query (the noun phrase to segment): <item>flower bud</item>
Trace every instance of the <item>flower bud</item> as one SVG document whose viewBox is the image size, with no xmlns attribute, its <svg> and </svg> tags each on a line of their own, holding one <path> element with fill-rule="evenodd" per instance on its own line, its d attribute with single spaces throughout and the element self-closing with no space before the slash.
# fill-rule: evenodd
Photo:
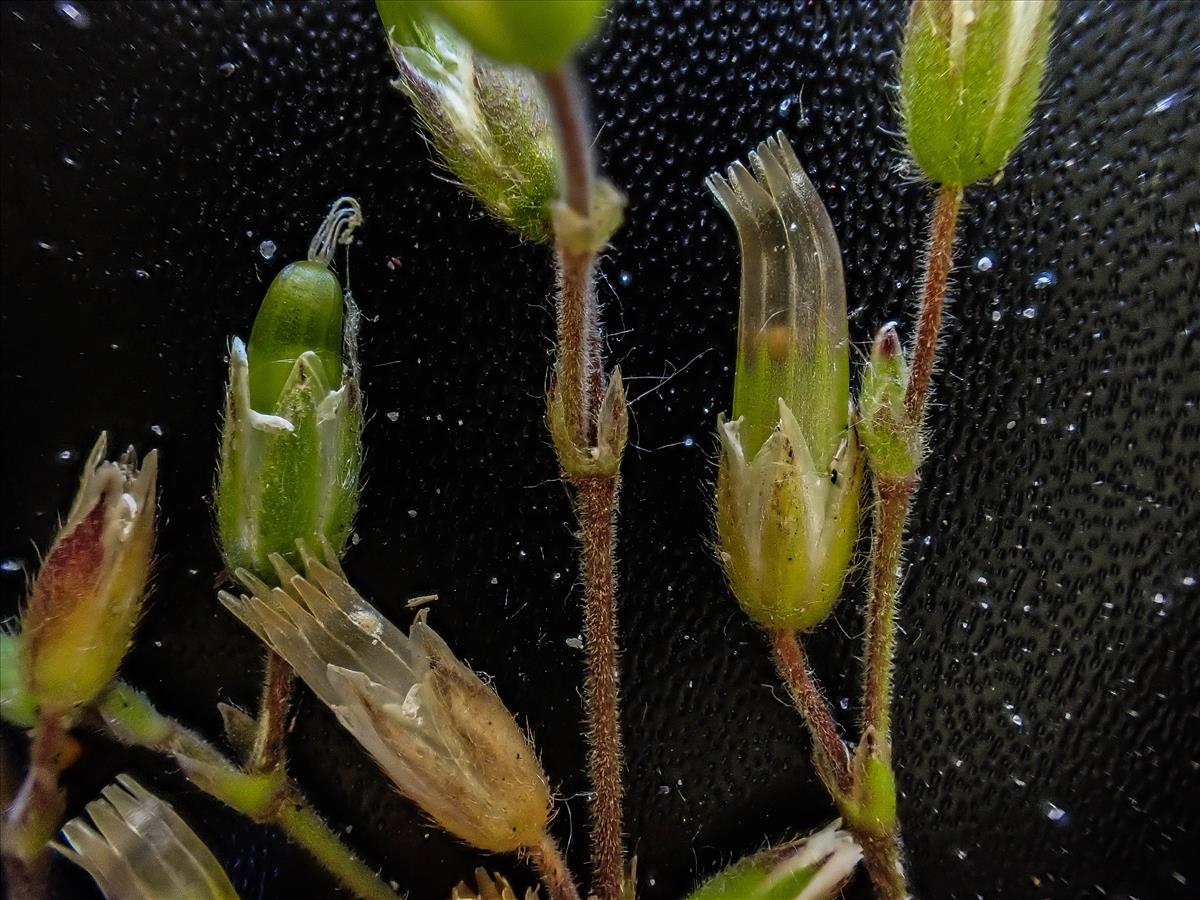
<svg viewBox="0 0 1200 900">
<path fill-rule="evenodd" d="M 882 327 L 875 338 L 869 360 L 863 372 L 859 401 L 860 418 L 857 427 L 858 438 L 866 452 L 872 471 L 878 479 L 901 480 L 915 475 L 921 461 L 922 451 L 920 426 L 909 421 L 903 398 L 908 384 L 908 368 L 895 324 L 890 322 Z"/>
<path fill-rule="evenodd" d="M 935 182 L 962 187 L 1000 172 L 1028 126 L 1045 66 L 1055 6 L 1054 0 L 915 0 L 911 9 L 901 64 L 901 107 L 909 151 L 925 176 Z"/>
<path fill-rule="evenodd" d="M 67 822 L 61 830 L 66 845 L 54 844 L 56 851 L 87 870 L 108 900 L 139 900 L 153 898 L 188 898 L 192 900 L 237 900 L 238 895 L 217 859 L 172 807 L 127 775 L 119 775 L 116 783 L 105 788 L 101 798 L 86 805 L 89 821 L 80 816 Z"/>
<path fill-rule="evenodd" d="M 408 15 L 428 13 L 443 20 L 478 50 L 499 62 L 543 71 L 556 68 L 599 28 L 608 0 L 376 0 L 380 14 L 387 28 Z"/>
<path fill-rule="evenodd" d="M 302 577 L 277 554 L 272 557 L 280 587 L 272 588 L 245 570 L 237 574 L 253 595 L 220 594 L 222 602 L 291 666 L 380 765 L 402 793 L 422 807 L 442 828 L 480 849 L 502 853 L 537 846 L 545 837 L 551 803 L 547 783 L 530 743 L 494 691 L 456 658 L 447 645 L 425 622 L 426 610 L 419 613 L 407 636 L 394 626 L 350 586 L 327 545 L 324 564 L 311 556 L 301 542 L 300 551 L 308 577 Z"/>
<path fill-rule="evenodd" d="M 92 700 L 114 677 L 128 649 L 142 608 L 150 569 L 155 532 L 157 453 L 151 451 L 140 468 L 132 447 L 115 462 L 104 461 L 107 435 L 102 434 L 89 455 L 76 499 L 39 571 L 21 622 L 22 661 L 28 690 L 41 709 L 63 714 Z"/>
<path fill-rule="evenodd" d="M 243 568 L 269 575 L 272 552 L 295 558 L 295 539 L 323 537 L 340 553 L 348 539 L 358 499 L 361 447 L 362 405 L 357 358 L 358 311 L 329 267 L 334 245 L 349 242 L 349 235 L 361 219 L 356 200 L 340 199 L 315 239 L 307 260 L 287 265 L 271 283 L 254 323 L 248 347 L 235 337 L 230 344 L 230 371 L 217 490 L 218 530 L 227 571 Z"/>
<path fill-rule="evenodd" d="M 524 239 L 543 242 L 552 238 L 551 205 L 558 196 L 558 165 L 554 135 L 543 95 L 531 73 L 505 67 L 476 55 L 467 43 L 439 20 L 422 18 L 410 3 L 399 0 L 380 0 L 378 7 L 399 72 L 396 85 L 410 98 L 430 141 L 450 172 L 497 218 L 509 225 Z"/>
<path fill-rule="evenodd" d="M 720 552 L 733 592 L 752 620 L 767 628 L 810 629 L 825 618 L 840 594 L 856 541 L 863 470 L 855 434 L 850 428 L 848 333 L 840 254 L 829 216 L 782 133 L 750 154 L 755 176 L 738 163 L 729 169 L 728 179 L 711 175 L 706 184 L 737 226 L 742 258 L 741 300 L 732 422 L 717 421 L 722 454 L 718 476 L 716 514 Z"/>
<path fill-rule="evenodd" d="M 821 831 L 802 839 L 755 854 L 742 860 L 713 877 L 689 896 L 687 900 L 834 900 L 850 877 L 862 856 L 861 849 L 850 834 L 837 828 L 840 823 L 834 822 Z"/>
</svg>

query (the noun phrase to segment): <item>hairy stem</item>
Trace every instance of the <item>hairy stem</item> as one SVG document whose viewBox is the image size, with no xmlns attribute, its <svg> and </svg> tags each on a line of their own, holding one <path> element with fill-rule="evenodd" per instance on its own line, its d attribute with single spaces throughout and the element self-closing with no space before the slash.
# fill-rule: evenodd
<svg viewBox="0 0 1200 900">
<path fill-rule="evenodd" d="M 586 652 L 585 698 L 589 749 L 588 764 L 593 793 L 592 818 L 593 895 L 602 900 L 616 900 L 622 895 L 624 855 L 622 827 L 622 762 L 618 696 L 614 558 L 616 501 L 619 477 L 575 477 L 577 515 L 581 526 L 582 568 L 585 597 L 584 631 Z"/>
<path fill-rule="evenodd" d="M 884 836 L 865 836 L 856 832 L 855 836 L 863 850 L 863 862 L 874 888 L 877 900 L 906 900 L 910 896 L 904 871 L 901 864 L 899 841 L 895 833 Z"/>
<path fill-rule="evenodd" d="M 360 897 L 370 900 L 399 900 L 399 896 L 391 889 L 345 845 L 311 807 L 297 785 L 278 771 L 268 774 L 246 773 L 202 737 L 176 721 L 158 712 L 145 696 L 121 682 L 117 682 L 98 705 L 96 712 L 106 731 L 118 741 L 160 752 L 175 759 L 195 785 L 227 805 L 257 821 L 279 827 L 343 885 Z"/>
<path fill-rule="evenodd" d="M 36 900 L 46 895 L 47 846 L 60 825 L 65 803 L 58 781 L 68 737 L 62 717 L 54 712 L 41 712 L 33 731 L 28 772 L 5 816 L 3 832 L 3 856 L 10 900 Z"/>
<path fill-rule="evenodd" d="M 546 891 L 548 900 L 580 900 L 580 896 L 573 876 L 555 841 L 549 835 L 545 835 L 540 844 L 527 849 L 528 858 L 537 871 Z"/>
<path fill-rule="evenodd" d="M 895 642 L 895 612 L 898 576 L 904 528 L 916 482 L 914 478 L 895 481 L 876 479 L 874 486 L 875 497 L 873 530 L 870 563 L 863 697 L 863 728 L 874 727 L 877 739 L 890 747 L 890 734 L 893 661 Z"/>
<path fill-rule="evenodd" d="M 279 807 L 273 821 L 294 841 L 301 846 L 340 883 L 360 897 L 375 900 L 394 900 L 399 896 L 380 880 L 379 876 L 350 851 L 293 785 L 288 797 Z"/>
<path fill-rule="evenodd" d="M 287 724 L 294 688 L 295 675 L 286 661 L 272 650 L 268 650 L 258 717 L 258 725 L 249 763 L 250 770 L 254 772 L 269 772 L 282 769 L 285 762 L 285 739 Z"/>
<path fill-rule="evenodd" d="M 618 697 L 614 559 L 616 501 L 619 484 L 618 474 L 572 474 L 561 456 L 565 449 L 557 445 L 565 479 L 572 485 L 581 538 L 581 570 L 584 587 L 585 689 L 589 774 L 594 797 L 592 805 L 592 894 L 599 900 L 618 900 L 623 891 L 622 774 Z M 594 252 L 568 248 L 561 239 L 557 245 L 558 268 L 557 337 L 554 390 L 564 410 L 572 450 L 596 446 L 599 411 L 604 387 L 599 313 L 594 282 Z M 593 174 L 589 132 L 575 74 L 565 67 L 541 76 L 557 131 L 563 200 L 573 214 L 585 221 L 590 217 Z"/>
<path fill-rule="evenodd" d="M 847 749 L 827 701 L 809 668 L 802 645 L 793 630 L 777 629 L 769 632 L 774 659 L 779 672 L 812 737 L 814 749 L 831 777 L 837 792 L 844 796 L 850 792 L 852 782 Z"/>
<path fill-rule="evenodd" d="M 953 249 L 957 220 L 963 194 L 962 187 L 943 185 L 937 191 L 932 217 L 927 255 L 927 265 L 916 333 L 911 354 L 911 373 L 904 400 L 908 420 L 919 425 L 923 417 L 936 358 L 940 327 L 945 303 L 949 275 L 952 267 Z"/>
</svg>

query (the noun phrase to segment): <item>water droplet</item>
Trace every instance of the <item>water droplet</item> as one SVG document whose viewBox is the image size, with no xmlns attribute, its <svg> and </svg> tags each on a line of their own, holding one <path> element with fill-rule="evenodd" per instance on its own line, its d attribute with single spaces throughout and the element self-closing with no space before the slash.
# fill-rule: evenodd
<svg viewBox="0 0 1200 900">
<path fill-rule="evenodd" d="M 136 278 L 140 280 L 148 280 L 150 277 L 150 273 L 146 270 L 142 268 L 137 268 L 134 273 Z"/>
<path fill-rule="evenodd" d="M 228 77 L 232 76 L 237 71 L 237 65 L 229 60 L 219 65 L 218 70 L 223 76 Z"/>
<path fill-rule="evenodd" d="M 1190 575 L 1188 576 L 1184 576 L 1181 581 L 1184 586 L 1191 587 L 1196 585 L 1197 581 L 1196 577 Z"/>
<path fill-rule="evenodd" d="M 623 287 L 627 287 L 632 284 L 633 277 L 631 273 L 627 271 L 620 271 L 618 278 L 619 282 Z"/>
<path fill-rule="evenodd" d="M 265 260 L 271 260 L 275 254 L 277 249 L 276 245 L 271 239 L 265 239 L 259 244 L 258 251 L 261 257 Z"/>
<path fill-rule="evenodd" d="M 86 29 L 91 25 L 90 18 L 86 11 L 68 0 L 59 0 L 55 4 L 56 11 L 65 18 L 70 24 L 79 29 Z"/>
<path fill-rule="evenodd" d="M 65 154 L 62 158 L 63 163 L 70 168 L 74 168 L 78 167 L 78 162 L 73 158 Z"/>
<path fill-rule="evenodd" d="M 671 786 L 667 784 L 660 784 L 657 788 L 657 794 L 660 796 L 669 796 L 671 793 Z"/>
<path fill-rule="evenodd" d="M 565 639 L 565 643 L 569 647 L 576 650 L 583 650 L 583 643 L 581 637 L 576 636 Z"/>
<path fill-rule="evenodd" d="M 155 436 L 162 437 L 164 433 L 163 426 L 156 424 L 151 426 L 150 425 L 150 430 Z"/>
<path fill-rule="evenodd" d="M 992 251 L 984 250 L 980 254 L 974 261 L 974 270 L 982 273 L 991 271 L 995 264 L 995 257 Z"/>
<path fill-rule="evenodd" d="M 1053 270 L 1047 269 L 1036 274 L 1033 280 L 1033 287 L 1037 290 L 1044 290 L 1056 284 L 1057 280 L 1056 274 Z"/>
<path fill-rule="evenodd" d="M 1171 93 L 1159 99 L 1148 111 L 1148 115 L 1153 115 L 1160 114 L 1169 110 L 1182 101 L 1188 99 L 1189 95 L 1184 91 L 1180 90 Z"/>
<path fill-rule="evenodd" d="M 70 449 L 62 449 L 55 455 L 58 462 L 69 463 L 74 459 L 75 455 L 74 451 Z"/>
<path fill-rule="evenodd" d="M 790 108 L 793 101 L 791 97 L 786 97 L 778 104 L 778 112 L 781 114 L 786 114 Z"/>
<path fill-rule="evenodd" d="M 992 321 L 995 322 L 1000 322 L 1002 318 L 1002 312 L 999 310 L 994 310 L 991 315 Z"/>
<path fill-rule="evenodd" d="M 1042 805 L 1042 809 L 1047 818 L 1054 822 L 1060 822 L 1066 818 L 1068 812 L 1049 801 L 1044 801 Z"/>
<path fill-rule="evenodd" d="M 11 573 L 18 573 L 25 571 L 25 561 L 19 558 L 6 558 L 0 562 L 0 572 Z"/>
<path fill-rule="evenodd" d="M 1023 727 L 1024 722 L 1023 717 L 1019 714 L 1014 713 L 1011 717 L 1011 721 L 1019 728 Z"/>
<path fill-rule="evenodd" d="M 411 518 L 416 518 L 419 512 L 415 509 L 409 509 L 406 514 Z"/>
<path fill-rule="evenodd" d="M 398 421 L 399 417 L 398 411 L 390 411 L 386 413 L 386 417 L 389 421 L 394 422 Z"/>
<path fill-rule="evenodd" d="M 684 447 L 690 447 L 694 446 L 695 442 L 694 438 L 689 435 L 683 438 L 682 443 Z"/>
<path fill-rule="evenodd" d="M 1039 312 L 1038 306 L 1031 306 L 1022 310 L 1022 316 L 1026 319 L 1035 319 Z"/>
</svg>

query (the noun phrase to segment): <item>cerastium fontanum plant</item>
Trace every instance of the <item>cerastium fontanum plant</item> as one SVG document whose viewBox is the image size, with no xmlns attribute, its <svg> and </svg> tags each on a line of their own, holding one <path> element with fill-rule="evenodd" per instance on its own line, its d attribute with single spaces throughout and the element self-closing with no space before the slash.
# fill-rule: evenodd
<svg viewBox="0 0 1200 900">
<path fill-rule="evenodd" d="M 491 686 L 461 662 L 420 613 L 405 633 L 356 592 L 339 564 L 359 501 L 363 410 L 356 304 L 334 268 L 337 247 L 349 247 L 364 215 L 355 198 L 335 202 L 304 258 L 285 267 L 271 283 L 245 343 L 233 337 L 216 494 L 217 532 L 226 567 L 241 589 L 220 592 L 221 600 L 268 648 L 262 700 L 256 715 L 221 705 L 231 755 L 155 709 L 148 698 L 116 677 L 146 597 L 156 526 L 156 454 L 107 461 L 103 435 L 88 460 L 79 492 L 36 577 L 17 629 L 0 632 L 0 713 L 32 734 L 27 776 L 5 812 L 3 852 L 9 894 L 22 900 L 44 895 L 48 847 L 85 867 L 108 897 L 236 897 L 221 865 L 171 806 L 125 775 L 65 826 L 59 774 L 79 752 L 71 730 L 85 726 L 167 756 L 192 784 L 257 822 L 280 828 L 354 894 L 372 899 L 398 896 L 325 825 L 288 774 L 284 747 L 296 673 L 397 786 L 434 824 L 481 850 L 519 855 L 534 865 L 550 900 L 576 900 L 582 895 L 553 835 L 554 791 L 531 742 Z M 1036 0 L 915 0 L 906 32 L 898 92 L 908 156 L 935 190 L 923 289 L 908 350 L 893 322 L 881 327 L 853 391 L 842 260 L 833 224 L 786 135 L 773 136 L 706 185 L 737 228 L 743 270 L 732 416 L 717 419 L 720 455 L 714 504 L 718 552 L 732 594 L 761 630 L 812 739 L 812 761 L 841 818 L 814 834 L 754 853 L 699 886 L 691 900 L 819 900 L 837 895 L 862 859 L 881 900 L 907 897 L 890 731 L 897 592 L 905 522 L 934 433 L 926 416 L 963 189 L 1000 173 L 1027 128 L 1045 65 L 1055 4 Z M 378 0 L 379 11 L 404 91 L 442 165 L 493 214 L 523 238 L 551 245 L 557 273 L 555 358 L 545 417 L 578 523 L 586 662 L 584 687 L 591 802 L 591 898 L 632 899 L 636 886 L 623 826 L 615 597 L 616 509 L 628 416 L 620 371 L 605 371 L 595 260 L 622 222 L 623 195 L 596 173 L 574 57 L 603 20 L 603 0 Z M 803 637 L 826 619 L 842 595 L 861 527 L 871 521 L 860 738 L 849 746 L 809 664 Z M 517 898 L 506 878 L 480 870 L 453 889 L 454 898 Z"/>
</svg>

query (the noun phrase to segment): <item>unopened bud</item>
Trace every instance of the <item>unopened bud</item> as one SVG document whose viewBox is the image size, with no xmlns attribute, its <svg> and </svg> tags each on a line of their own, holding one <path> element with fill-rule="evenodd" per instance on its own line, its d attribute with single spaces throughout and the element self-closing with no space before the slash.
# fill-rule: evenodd
<svg viewBox="0 0 1200 900">
<path fill-rule="evenodd" d="M 1055 5 L 1053 0 L 916 0 L 911 7 L 901 65 L 901 106 L 909 152 L 924 175 L 934 182 L 961 187 L 1000 172 L 1027 129 L 1046 63 Z"/>
<path fill-rule="evenodd" d="M 21 623 L 22 662 L 29 692 L 41 709 L 64 713 L 89 702 L 113 679 L 128 649 L 142 609 L 150 569 L 155 532 L 157 453 L 151 452 L 140 467 L 131 447 L 117 462 L 105 462 L 106 436 L 102 434 L 89 456 L 74 504 L 40 569 Z"/>
<path fill-rule="evenodd" d="M 859 401 L 860 418 L 857 427 L 859 440 L 867 454 L 870 466 L 876 477 L 889 480 L 905 479 L 915 474 L 921 462 L 922 452 L 921 432 L 918 424 L 910 422 L 904 402 L 909 377 L 908 368 L 895 324 L 889 322 L 882 327 L 875 338 L 869 360 L 863 372 Z"/>
</svg>

